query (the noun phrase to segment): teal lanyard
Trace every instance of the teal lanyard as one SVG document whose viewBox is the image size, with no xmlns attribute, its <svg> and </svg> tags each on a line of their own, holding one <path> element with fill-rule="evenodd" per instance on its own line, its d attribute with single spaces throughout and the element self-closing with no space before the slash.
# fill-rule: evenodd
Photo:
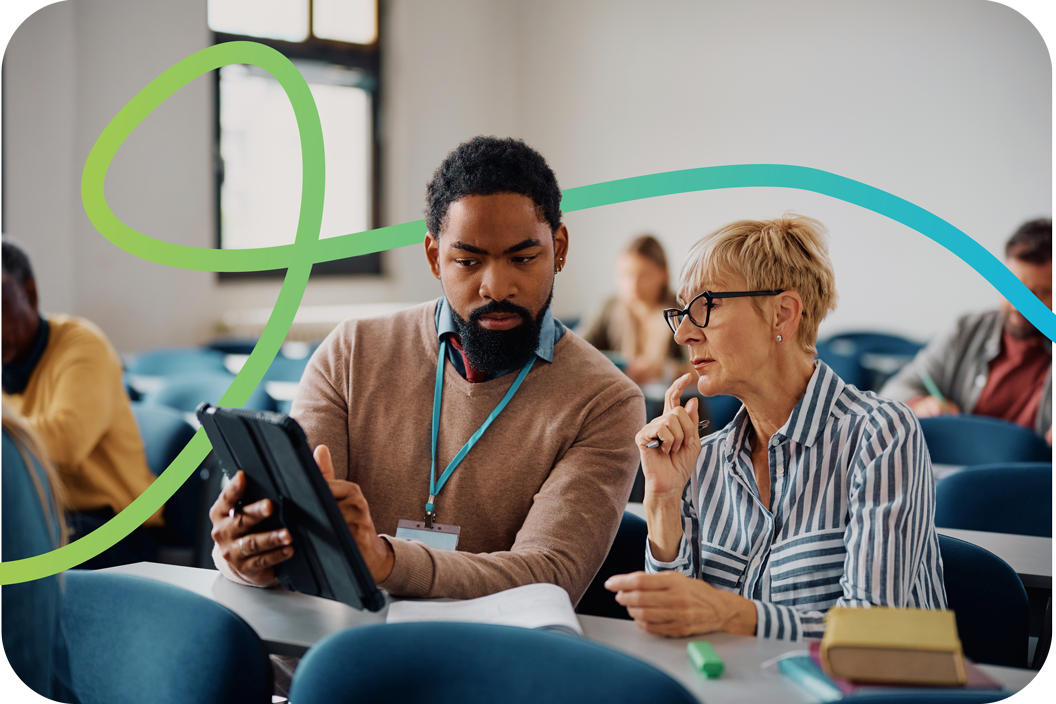
<svg viewBox="0 0 1056 704">
<path fill-rule="evenodd" d="M 429 495 L 426 507 L 427 523 L 431 524 L 435 498 L 460 463 L 492 423 L 500 414 L 517 391 L 534 364 L 535 354 L 525 365 L 508 391 L 483 424 L 471 437 L 451 461 L 437 482 L 436 477 L 436 465 L 437 443 L 442 397 L 444 370 L 446 358 L 446 339 L 441 342 L 437 368 L 433 402 L 432 425 L 432 459 L 430 476 Z"/>
</svg>

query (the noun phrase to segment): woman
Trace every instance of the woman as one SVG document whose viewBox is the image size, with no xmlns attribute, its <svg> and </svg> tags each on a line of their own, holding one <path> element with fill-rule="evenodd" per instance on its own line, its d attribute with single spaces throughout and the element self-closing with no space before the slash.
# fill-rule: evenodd
<svg viewBox="0 0 1056 704">
<path fill-rule="evenodd" d="M 637 436 L 646 483 L 644 503 L 649 529 L 647 572 L 612 577 L 607 584 L 643 630 L 672 637 L 719 631 L 790 640 L 822 637 L 825 614 L 831 606 L 885 605 L 903 607 L 946 608 L 934 514 L 934 486 L 930 461 L 918 422 L 908 407 L 847 385 L 814 356 L 818 325 L 838 299 L 822 224 L 807 217 L 786 216 L 773 221 L 736 221 L 703 238 L 691 250 L 680 277 L 680 300 L 688 303 L 685 310 L 664 311 L 678 342 L 688 347 L 701 394 L 732 394 L 744 404 L 727 427 L 696 442 L 697 399 L 680 408 L 679 399 L 692 375 L 678 378 L 667 392 L 664 414 L 644 427 Z M 655 437 L 662 444 L 654 449 L 647 446 Z"/>
<path fill-rule="evenodd" d="M 65 523 L 62 519 L 61 503 L 62 491 L 55 472 L 40 449 L 41 444 L 28 424 L 4 403 L 2 414 L 2 544 L 0 556 L 4 562 L 33 557 L 65 544 Z M 4 586 L 2 592 L 2 636 L 4 650 L 15 673 L 32 689 L 43 696 L 62 701 L 77 701 L 70 690 L 66 639 L 60 620 L 62 585 L 61 577 L 56 575 L 38 580 Z"/>
<path fill-rule="evenodd" d="M 674 297 L 670 290 L 666 256 L 660 243 L 652 235 L 643 235 L 632 241 L 617 258 L 616 266 L 618 295 L 607 300 L 599 312 L 585 327 L 583 337 L 598 349 L 617 353 L 626 363 L 625 373 L 639 385 L 660 381 L 667 383 L 679 372 L 687 370 L 681 347 L 673 340 L 661 314 L 664 308 L 674 305 Z"/>
</svg>

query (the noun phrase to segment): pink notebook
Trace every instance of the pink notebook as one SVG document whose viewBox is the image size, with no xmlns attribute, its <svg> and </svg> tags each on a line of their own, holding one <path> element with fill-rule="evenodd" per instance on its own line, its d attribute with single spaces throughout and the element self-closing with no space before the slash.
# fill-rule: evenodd
<svg viewBox="0 0 1056 704">
<path fill-rule="evenodd" d="M 856 682 L 829 677 L 845 696 L 854 694 L 894 689 L 940 689 L 939 687 L 929 687 L 917 684 L 900 685 L 889 683 L 876 683 Z M 969 660 L 965 659 L 967 683 L 962 689 L 983 690 L 1002 690 L 1003 686 L 988 676 Z M 810 655 L 814 662 L 824 671 L 820 657 L 820 642 L 816 641 L 809 643 Z M 942 689 L 950 689 L 942 686 Z"/>
</svg>

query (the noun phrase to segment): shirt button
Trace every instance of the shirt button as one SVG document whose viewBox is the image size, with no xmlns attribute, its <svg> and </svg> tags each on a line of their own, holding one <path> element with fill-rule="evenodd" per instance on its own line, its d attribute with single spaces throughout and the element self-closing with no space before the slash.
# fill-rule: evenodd
<svg viewBox="0 0 1056 704">
<path fill-rule="evenodd" d="M 779 465 L 776 470 L 777 474 L 782 476 L 785 472 L 785 467 L 781 465 Z"/>
<path fill-rule="evenodd" d="M 987 377 L 986 374 L 979 374 L 975 380 L 975 385 L 979 387 L 984 387 L 987 381 Z"/>
</svg>

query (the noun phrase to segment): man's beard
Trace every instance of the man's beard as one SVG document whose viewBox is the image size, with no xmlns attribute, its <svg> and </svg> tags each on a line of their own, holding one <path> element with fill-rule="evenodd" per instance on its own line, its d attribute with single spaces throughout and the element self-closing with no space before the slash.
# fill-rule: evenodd
<svg viewBox="0 0 1056 704">
<path fill-rule="evenodd" d="M 1045 337 L 1043 333 L 1040 331 L 1024 317 L 1022 321 L 1012 319 L 1011 314 L 1006 314 L 1005 329 L 1013 339 L 1024 341 Z"/>
<path fill-rule="evenodd" d="M 486 373 L 508 372 L 524 366 L 535 353 L 539 343 L 543 319 L 551 303 L 553 290 L 534 320 L 529 310 L 507 301 L 492 301 L 473 311 L 467 322 L 452 308 L 451 312 L 455 327 L 460 337 L 464 353 L 469 363 L 474 369 Z M 517 315 L 523 320 L 521 324 L 509 330 L 489 330 L 480 325 L 479 320 L 483 315 L 505 313 Z"/>
</svg>

